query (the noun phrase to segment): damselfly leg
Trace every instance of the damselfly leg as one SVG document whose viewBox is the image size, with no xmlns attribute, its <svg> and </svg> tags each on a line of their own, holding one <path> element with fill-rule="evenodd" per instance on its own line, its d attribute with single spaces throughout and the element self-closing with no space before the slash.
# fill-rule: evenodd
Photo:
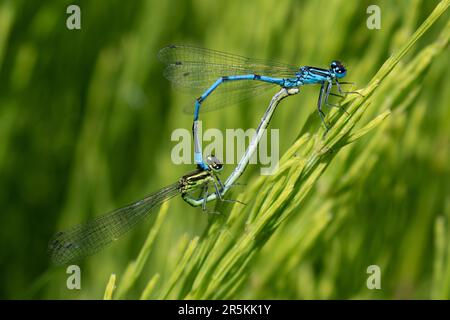
<svg viewBox="0 0 450 320">
<path fill-rule="evenodd" d="M 328 81 L 324 102 L 326 106 L 331 107 L 338 108 L 342 111 L 349 115 L 346 109 L 339 104 L 335 104 L 327 102 L 330 95 L 337 96 L 343 99 L 345 96 L 340 95 L 332 93 L 331 94 L 332 85 L 333 87 L 333 83 L 332 81 Z"/>
<path fill-rule="evenodd" d="M 317 104 L 317 110 L 323 125 L 324 125 L 327 133 L 329 129 L 330 129 L 329 124 L 326 123 L 325 117 L 326 117 L 324 112 L 323 112 L 322 108 L 324 104 L 324 99 L 327 100 L 326 90 L 327 91 L 328 91 L 328 87 L 327 89 L 324 81 L 321 85 L 320 91 Z M 328 83 L 327 88 L 329 85 Z"/>
<path fill-rule="evenodd" d="M 222 194 L 223 190 L 225 190 L 224 186 L 221 181 L 219 177 L 215 177 L 217 178 L 215 182 L 214 180 L 214 186 L 216 194 L 219 200 L 225 202 L 233 203 L 237 203 L 245 205 L 247 204 L 245 203 L 235 199 L 228 199 L 224 198 Z"/>
<path fill-rule="evenodd" d="M 335 78 L 335 83 L 337 87 L 338 91 L 341 95 L 353 94 L 357 94 L 361 96 L 362 97 L 364 97 L 364 95 L 357 91 L 343 91 L 341 87 L 342 84 L 346 84 L 355 85 L 355 83 L 353 82 L 340 82 L 336 79 Z"/>
<path fill-rule="evenodd" d="M 324 105 L 326 106 L 339 108 L 348 115 L 350 115 L 345 108 L 338 104 L 333 104 L 328 101 L 330 95 L 339 97 L 343 99 L 346 95 L 351 94 L 357 94 L 364 97 L 360 92 L 356 91 L 343 91 L 341 85 L 344 84 L 355 84 L 351 82 L 340 82 L 336 79 L 333 80 L 335 81 L 331 80 L 323 81 L 321 85 L 320 91 L 317 104 L 317 109 L 322 122 L 325 127 L 327 133 L 330 128 L 329 124 L 325 120 L 325 115 L 322 109 Z M 339 93 L 340 94 L 333 93 L 330 91 L 335 84 Z"/>
</svg>

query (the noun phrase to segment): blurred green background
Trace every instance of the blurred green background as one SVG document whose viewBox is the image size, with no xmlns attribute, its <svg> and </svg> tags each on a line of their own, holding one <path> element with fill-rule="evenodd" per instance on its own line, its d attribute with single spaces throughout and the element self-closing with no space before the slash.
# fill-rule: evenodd
<svg viewBox="0 0 450 320">
<path fill-rule="evenodd" d="M 183 174 L 193 169 L 193 165 L 174 165 L 171 161 L 171 132 L 178 128 L 191 128 L 192 118 L 182 114 L 182 108 L 191 100 L 174 91 L 162 74 L 163 66 L 155 57 L 159 49 L 171 43 L 187 43 L 252 57 L 274 59 L 298 65 L 313 65 L 326 67 L 332 59 L 341 59 L 349 69 L 347 79 L 363 87 L 395 49 L 405 42 L 436 6 L 437 1 L 269 1 L 212 1 L 206 0 L 184 1 L 44 1 L 0 0 L 0 196 L 2 207 L 0 218 L 0 298 L 101 298 L 111 272 L 120 277 L 129 261 L 137 255 L 154 220 L 154 216 L 119 242 L 82 263 L 82 290 L 67 291 L 65 267 L 52 267 L 46 255 L 47 241 L 57 231 L 128 203 L 175 181 Z M 332 220 L 322 227 L 298 257 L 291 251 L 291 261 L 272 259 L 274 253 L 294 243 L 295 231 L 283 225 L 262 250 L 249 271 L 249 278 L 232 298 L 448 298 L 450 294 L 449 240 L 448 221 L 450 214 L 450 87 L 448 49 L 437 56 L 415 86 L 417 93 L 408 105 L 390 117 L 387 127 L 379 137 L 367 168 L 356 174 L 364 177 L 348 186 L 342 206 L 334 207 Z M 160 273 L 162 284 L 169 279 L 184 241 L 203 233 L 210 217 L 174 198 L 139 282 L 130 297 L 136 297 L 153 274 Z M 280 129 L 280 155 L 294 142 L 309 115 L 314 114 L 318 87 L 307 87 L 301 94 L 283 101 L 270 126 Z M 205 128 L 256 128 L 270 94 L 232 108 L 202 115 Z M 293 222 L 315 210 L 313 204 L 337 195 L 322 192 L 323 186 L 338 177 L 344 179 L 351 160 L 363 152 L 366 142 L 361 139 L 349 154 L 338 155 L 305 202 L 305 206 L 292 216 Z M 449 18 L 447 11 L 406 57 L 407 62 L 422 48 L 434 41 Z M 378 264 L 383 269 L 382 290 L 369 291 L 365 285 L 367 265 Z M 375 3 L 381 7 L 381 30 L 368 30 L 366 7 Z M 68 30 L 66 9 L 72 3 L 81 7 L 81 30 Z M 240 180 L 249 184 L 259 173 L 258 166 L 252 165 Z M 316 118 L 312 132 L 321 126 Z M 380 104 L 373 103 L 373 109 L 379 111 Z M 270 273 L 269 267 L 277 269 L 279 273 Z"/>
</svg>

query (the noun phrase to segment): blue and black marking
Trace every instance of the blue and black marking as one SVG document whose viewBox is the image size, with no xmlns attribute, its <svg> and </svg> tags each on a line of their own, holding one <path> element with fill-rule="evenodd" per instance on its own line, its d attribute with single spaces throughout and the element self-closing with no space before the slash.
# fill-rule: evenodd
<svg viewBox="0 0 450 320">
<path fill-rule="evenodd" d="M 278 78 L 260 75 L 258 74 L 252 74 L 229 76 L 222 76 L 203 93 L 200 97 L 195 100 L 194 122 L 198 121 L 201 105 L 214 90 L 222 83 L 230 81 L 241 81 L 246 80 L 261 81 L 274 84 L 288 88 L 296 87 L 307 84 L 321 84 L 321 89 L 318 101 L 317 109 L 320 117 L 327 130 L 328 126 L 325 121 L 325 116 L 322 110 L 323 105 L 327 103 L 328 98 L 333 81 L 338 82 L 337 78 L 342 78 L 346 73 L 345 67 L 339 61 L 333 61 L 330 65 L 330 69 L 326 69 L 308 66 L 301 67 L 294 77 L 290 78 Z M 195 156 L 197 164 L 201 167 L 206 167 L 202 159 L 201 150 Z M 193 132 L 194 136 L 199 133 Z"/>
<path fill-rule="evenodd" d="M 209 74 L 217 76 L 216 80 L 195 100 L 194 123 L 198 122 L 201 106 L 206 100 L 222 83 L 234 81 L 258 81 L 276 85 L 286 88 L 294 88 L 309 84 L 317 84 L 321 85 L 320 93 L 317 104 L 317 110 L 324 125 L 328 128 L 324 120 L 325 116 L 322 110 L 323 105 L 327 104 L 327 100 L 333 85 L 337 85 L 339 92 L 341 93 L 338 80 L 346 76 L 346 69 L 340 61 L 335 60 L 330 63 L 329 68 L 321 68 L 310 66 L 303 66 L 299 68 L 285 64 L 252 59 L 207 49 L 178 45 L 170 45 L 160 51 L 159 57 L 172 68 L 168 78 L 182 85 L 197 87 L 204 84 L 197 80 L 208 79 Z M 207 167 L 203 160 L 199 140 L 199 133 L 193 124 L 194 140 L 196 144 L 195 161 L 202 169 Z M 243 74 L 232 74 L 241 70 Z M 203 71 L 206 75 L 199 74 Z"/>
</svg>

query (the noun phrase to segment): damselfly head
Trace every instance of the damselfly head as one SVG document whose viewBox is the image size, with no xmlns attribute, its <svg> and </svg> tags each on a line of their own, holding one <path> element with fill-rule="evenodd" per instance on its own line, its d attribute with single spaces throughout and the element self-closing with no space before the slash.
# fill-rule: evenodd
<svg viewBox="0 0 450 320">
<path fill-rule="evenodd" d="M 216 157 L 213 155 L 209 155 L 206 159 L 208 166 L 212 171 L 218 172 L 222 170 L 223 169 L 223 165 L 221 161 Z"/>
<path fill-rule="evenodd" d="M 334 73 L 337 78 L 341 78 L 345 76 L 346 74 L 346 69 L 342 63 L 339 61 L 335 60 L 331 62 L 330 67 L 330 71 Z"/>
</svg>

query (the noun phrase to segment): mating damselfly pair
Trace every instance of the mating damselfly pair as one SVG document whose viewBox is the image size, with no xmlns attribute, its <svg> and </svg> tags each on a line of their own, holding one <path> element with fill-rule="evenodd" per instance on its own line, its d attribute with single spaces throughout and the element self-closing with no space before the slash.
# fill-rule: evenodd
<svg viewBox="0 0 450 320">
<path fill-rule="evenodd" d="M 298 93 L 301 86 L 309 84 L 321 84 L 320 92 L 317 104 L 317 110 L 324 125 L 328 128 L 322 108 L 328 101 L 332 86 L 336 85 L 340 94 L 349 93 L 342 91 L 339 80 L 346 75 L 346 68 L 338 61 L 332 61 L 328 69 L 306 66 L 300 68 L 281 63 L 248 58 L 207 49 L 180 45 L 172 45 L 162 49 L 159 53 L 159 58 L 168 65 L 164 74 L 176 87 L 195 89 L 204 92 L 195 100 L 193 130 L 195 159 L 197 166 L 197 170 L 182 177 L 175 183 L 158 191 L 139 201 L 62 232 L 58 232 L 50 242 L 49 251 L 52 261 L 57 264 L 67 264 L 96 253 L 129 231 L 139 222 L 149 215 L 152 209 L 179 194 L 188 203 L 193 206 L 202 206 L 206 211 L 206 203 L 217 199 L 224 200 L 224 195 L 231 187 L 244 171 L 260 140 L 278 104 L 284 97 Z M 223 184 L 218 176 L 223 166 L 217 158 L 210 156 L 204 162 L 197 128 L 200 110 L 212 110 L 264 92 L 273 85 L 281 87 L 280 91 L 273 97 L 247 150 L 235 169 Z M 192 197 L 192 191 L 201 190 L 200 197 Z M 208 191 L 213 186 L 213 192 Z"/>
</svg>

